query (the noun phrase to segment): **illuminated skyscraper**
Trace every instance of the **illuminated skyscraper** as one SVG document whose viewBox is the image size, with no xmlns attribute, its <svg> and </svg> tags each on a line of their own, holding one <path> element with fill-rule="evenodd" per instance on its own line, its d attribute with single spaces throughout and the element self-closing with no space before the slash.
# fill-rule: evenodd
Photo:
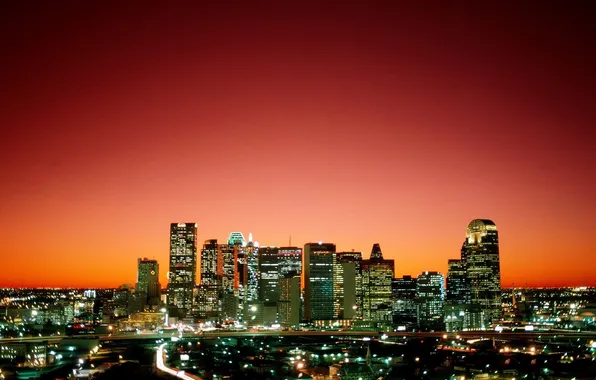
<svg viewBox="0 0 596 380">
<path fill-rule="evenodd" d="M 218 259 L 217 263 L 218 267 L 217 271 L 218 275 L 218 283 L 220 292 L 222 319 L 227 320 L 236 319 L 238 314 L 238 300 L 235 294 L 235 253 L 237 246 L 230 244 L 223 244 L 219 246 Z"/>
<path fill-rule="evenodd" d="M 183 314 L 191 311 L 193 303 L 193 290 L 196 284 L 197 256 L 197 223 L 172 223 L 170 229 L 170 266 L 168 290 L 168 305 L 176 306 Z"/>
<path fill-rule="evenodd" d="M 362 252 L 337 252 L 336 257 L 334 279 L 335 305 L 335 316 L 339 319 L 362 319 Z"/>
<path fill-rule="evenodd" d="M 290 274 L 279 280 L 279 290 L 280 298 L 278 304 L 278 309 L 279 321 L 282 325 L 287 326 L 298 327 L 300 320 L 300 275 L 293 275 Z"/>
<path fill-rule="evenodd" d="M 431 272 L 427 271 L 419 275 L 416 282 L 417 286 L 418 323 L 420 328 L 424 330 L 443 330 L 443 311 L 445 295 L 444 278 L 442 274 L 438 272 Z"/>
<path fill-rule="evenodd" d="M 415 324 L 417 317 L 416 296 L 417 292 L 416 279 L 409 275 L 404 275 L 403 277 L 394 279 L 392 288 L 393 296 L 393 323 L 404 326 L 410 326 Z"/>
<path fill-rule="evenodd" d="M 501 299 L 500 261 L 499 254 L 498 234 L 496 225 L 490 220 L 477 219 L 470 222 L 467 228 L 465 240 L 462 247 L 462 261 L 465 262 L 470 294 L 471 304 L 479 306 L 488 322 L 495 322 L 500 320 L 502 316 Z"/>
<path fill-rule="evenodd" d="M 362 261 L 362 278 L 363 300 L 363 319 L 374 321 L 392 321 L 392 283 L 394 275 L 394 260 L 384 260 L 379 244 L 374 244 L 371 253 L 371 259 Z"/>
<path fill-rule="evenodd" d="M 138 258 L 138 269 L 137 280 L 135 288 L 135 292 L 137 297 L 141 298 L 142 305 L 155 306 L 160 305 L 161 290 L 161 286 L 159 282 L 159 266 L 157 261 L 144 258 Z"/>
<path fill-rule="evenodd" d="M 334 299 L 333 274 L 334 270 L 336 245 L 328 243 L 306 243 L 304 250 L 304 263 L 303 267 L 305 299 L 304 300 L 304 318 L 307 320 L 330 320 L 334 318 Z"/>
<path fill-rule="evenodd" d="M 243 249 L 246 262 L 244 288 L 244 298 L 241 300 L 244 308 L 244 315 L 247 315 L 248 308 L 254 309 L 255 305 L 260 310 L 262 310 L 262 306 L 259 302 L 259 284 L 260 276 L 258 259 L 259 243 L 252 241 L 252 234 L 249 234 L 249 241 Z"/>
<path fill-rule="evenodd" d="M 276 247 L 260 247 L 258 252 L 259 258 L 259 268 L 261 277 L 259 291 L 260 289 L 260 300 L 264 302 L 277 302 L 279 299 L 279 257 L 278 259 L 279 249 Z"/>
<path fill-rule="evenodd" d="M 447 287 L 446 292 L 446 301 L 454 305 L 464 305 L 469 304 L 469 287 L 465 260 L 450 259 L 448 263 Z"/>
<path fill-rule="evenodd" d="M 201 261 L 200 265 L 201 269 L 201 276 L 200 281 L 202 285 L 217 285 L 217 274 L 218 256 L 219 248 L 218 243 L 216 239 L 209 239 L 211 240 L 206 240 L 201 251 Z"/>
</svg>

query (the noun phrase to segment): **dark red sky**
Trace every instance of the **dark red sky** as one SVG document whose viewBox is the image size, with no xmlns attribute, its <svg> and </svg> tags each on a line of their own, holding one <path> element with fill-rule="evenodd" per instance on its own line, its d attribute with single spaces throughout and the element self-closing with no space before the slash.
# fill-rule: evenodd
<svg viewBox="0 0 596 380">
<path fill-rule="evenodd" d="M 500 231 L 502 284 L 556 285 L 595 284 L 596 244 L 595 108 L 596 90 L 595 15 L 589 1 L 550 5 L 543 2 L 460 2 L 454 7 L 437 1 L 418 8 L 392 2 L 333 3 L 287 2 L 212 2 L 219 4 L 155 2 L 18 2 L 1 4 L 0 143 L 0 249 L 2 273 L 0 286 L 112 286 L 135 281 L 137 256 L 158 258 L 164 283 L 167 270 L 169 222 L 198 221 L 200 239 L 226 239 L 230 231 L 252 232 L 261 245 L 286 245 L 291 234 L 293 244 L 323 240 L 336 243 L 339 249 L 369 252 L 373 242 L 379 242 L 386 256 L 396 260 L 396 274 L 418 274 L 424 270 L 446 271 L 447 259 L 458 257 L 468 222 L 475 218 L 493 218 Z"/>
</svg>

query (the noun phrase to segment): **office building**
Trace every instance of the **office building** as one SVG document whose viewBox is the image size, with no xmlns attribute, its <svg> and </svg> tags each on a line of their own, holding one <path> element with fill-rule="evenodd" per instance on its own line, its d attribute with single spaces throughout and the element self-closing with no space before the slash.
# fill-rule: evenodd
<svg viewBox="0 0 596 380">
<path fill-rule="evenodd" d="M 306 243 L 304 250 L 304 263 L 303 267 L 304 281 L 304 318 L 307 320 L 329 320 L 334 319 L 334 302 L 335 296 L 333 282 L 333 275 L 334 269 L 336 248 L 334 244 L 319 242 L 321 243 Z"/>
<path fill-rule="evenodd" d="M 143 259 L 139 258 L 137 268 L 137 281 L 135 287 L 135 294 L 140 300 L 142 306 L 154 307 L 160 305 L 161 293 L 161 285 L 159 282 L 159 266 L 157 261 L 144 258 Z"/>
<path fill-rule="evenodd" d="M 444 279 L 442 273 L 426 271 L 417 277 L 417 288 L 418 325 L 421 330 L 443 330 L 443 318 L 445 294 Z"/>
<path fill-rule="evenodd" d="M 488 322 L 497 322 L 502 318 L 501 299 L 501 290 L 500 267 L 499 248 L 497 227 L 492 221 L 483 219 L 477 219 L 470 222 L 466 231 L 466 239 L 462 246 L 462 255 L 461 259 L 465 262 L 466 267 L 467 279 L 469 285 L 471 305 L 479 305 L 479 306 Z"/>
<path fill-rule="evenodd" d="M 192 310 L 193 300 L 193 291 L 196 284 L 197 260 L 197 223 L 172 223 L 170 227 L 170 266 L 168 290 L 168 306 L 177 308 L 179 312 L 177 315 L 182 317 Z"/>
<path fill-rule="evenodd" d="M 380 321 L 391 322 L 393 313 L 392 296 L 392 283 L 394 275 L 394 260 L 384 260 L 379 243 L 373 245 L 370 260 L 362 260 L 362 277 L 363 299 L 363 319 L 371 321 Z"/>
<path fill-rule="evenodd" d="M 278 302 L 278 309 L 279 323 L 287 327 L 298 327 L 300 320 L 300 312 L 301 308 L 300 295 L 300 274 L 293 275 L 289 274 L 286 277 L 279 279 L 280 298 Z"/>
<path fill-rule="evenodd" d="M 216 239 L 209 239 L 211 240 L 206 240 L 201 251 L 200 274 L 200 283 L 203 285 L 217 285 L 217 279 L 219 247 L 218 243 Z"/>
<path fill-rule="evenodd" d="M 340 319 L 362 319 L 362 252 L 340 252 L 336 253 L 334 280 L 335 303 L 334 308 L 335 318 Z"/>
<path fill-rule="evenodd" d="M 277 302 L 279 299 L 279 282 L 280 278 L 279 273 L 279 267 L 280 263 L 279 256 L 279 249 L 276 247 L 260 247 L 258 252 L 259 258 L 258 262 L 260 275 L 260 284 L 259 288 L 260 292 L 259 299 L 264 302 Z"/>
<path fill-rule="evenodd" d="M 446 295 L 446 301 L 454 305 L 465 305 L 469 304 L 469 286 L 465 261 L 461 260 L 452 259 L 448 261 L 448 269 Z"/>
<path fill-rule="evenodd" d="M 396 278 L 392 281 L 393 305 L 393 324 L 400 326 L 410 327 L 416 324 L 417 316 L 416 296 L 417 292 L 416 278 L 412 278 L 409 274 L 402 277 Z"/>
</svg>

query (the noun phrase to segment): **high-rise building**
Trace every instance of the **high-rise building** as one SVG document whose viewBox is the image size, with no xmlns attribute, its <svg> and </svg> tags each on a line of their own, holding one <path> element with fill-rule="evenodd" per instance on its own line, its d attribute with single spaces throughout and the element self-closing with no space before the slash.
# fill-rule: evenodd
<svg viewBox="0 0 596 380">
<path fill-rule="evenodd" d="M 279 299 L 279 267 L 280 263 L 279 256 L 279 249 L 276 247 L 260 247 L 258 253 L 259 257 L 260 285 L 259 289 L 260 293 L 259 297 L 262 302 L 277 302 Z"/>
<path fill-rule="evenodd" d="M 469 287 L 466 266 L 465 261 L 461 260 L 451 259 L 448 262 L 448 269 L 446 295 L 446 301 L 454 305 L 464 305 L 469 304 Z"/>
<path fill-rule="evenodd" d="M 168 290 L 168 305 L 174 306 L 178 308 L 182 315 L 184 315 L 192 310 L 193 300 L 193 290 L 196 284 L 197 258 L 197 223 L 172 223 L 170 229 L 170 266 Z"/>
<path fill-rule="evenodd" d="M 236 265 L 235 263 L 236 251 L 240 245 L 228 244 L 223 244 L 219 246 L 218 259 L 218 283 L 220 291 L 221 309 L 221 318 L 225 320 L 233 320 L 237 318 L 238 314 L 238 300 L 235 291 L 235 275 Z"/>
<path fill-rule="evenodd" d="M 477 219 L 470 222 L 467 228 L 465 240 L 462 247 L 462 261 L 465 262 L 470 294 L 471 304 L 479 306 L 488 322 L 496 322 L 500 320 L 502 316 L 501 301 L 501 290 L 500 267 L 498 236 L 497 227 L 492 221 L 483 219 Z"/>
<path fill-rule="evenodd" d="M 201 251 L 200 273 L 201 273 L 200 283 L 203 285 L 216 285 L 217 281 L 218 261 L 219 247 L 218 243 L 216 239 L 209 239 L 211 240 L 206 240 Z"/>
<path fill-rule="evenodd" d="M 335 244 L 325 243 L 306 243 L 304 250 L 304 263 L 303 268 L 305 297 L 304 298 L 304 318 L 307 320 L 330 320 L 334 318 L 334 298 L 333 275 L 334 269 L 336 248 Z"/>
<path fill-rule="evenodd" d="M 418 321 L 419 327 L 424 330 L 431 330 L 429 329 L 439 330 L 443 330 L 443 311 L 445 295 L 444 278 L 442 273 L 426 271 L 417 277 L 417 295 Z"/>
<path fill-rule="evenodd" d="M 387 260 L 383 259 L 383 255 L 379 244 L 377 243 L 373 245 L 370 260 L 362 260 L 362 278 L 363 300 L 363 319 L 373 321 L 392 321 L 392 283 L 394 275 L 394 260 Z"/>
<path fill-rule="evenodd" d="M 362 252 L 340 252 L 336 253 L 334 280 L 335 304 L 335 317 L 339 319 L 362 319 Z"/>
<path fill-rule="evenodd" d="M 279 279 L 280 298 L 278 304 L 278 309 L 279 321 L 282 325 L 292 327 L 292 326 L 297 327 L 300 321 L 300 275 L 291 275 L 291 274 L 286 277 Z"/>
<path fill-rule="evenodd" d="M 265 303 L 277 303 L 280 299 L 280 294 L 279 281 L 288 276 L 300 276 L 302 271 L 302 249 L 295 247 L 260 247 L 258 252 L 259 258 L 260 284 L 259 288 L 260 292 L 259 300 Z"/>
<path fill-rule="evenodd" d="M 247 266 L 246 269 L 247 273 L 246 282 L 246 300 L 247 304 L 253 303 L 259 300 L 259 288 L 261 275 L 259 269 L 259 243 L 255 241 L 253 243 L 252 234 L 249 234 L 249 241 L 244 249 L 245 253 Z"/>
<path fill-rule="evenodd" d="M 393 301 L 393 320 L 394 324 L 404 326 L 410 326 L 416 323 L 417 315 L 416 298 L 417 290 L 416 279 L 409 275 L 404 275 L 403 277 L 394 279 L 392 283 Z"/>
<path fill-rule="evenodd" d="M 140 298 L 142 305 L 155 306 L 160 305 L 161 290 L 161 286 L 159 282 L 159 266 L 157 261 L 144 258 L 138 258 L 137 280 L 135 290 L 136 295 Z"/>
<path fill-rule="evenodd" d="M 228 244 L 221 244 L 218 248 L 217 271 L 217 278 L 220 289 L 225 292 L 232 292 L 233 294 L 234 288 L 235 259 L 235 246 Z"/>
</svg>

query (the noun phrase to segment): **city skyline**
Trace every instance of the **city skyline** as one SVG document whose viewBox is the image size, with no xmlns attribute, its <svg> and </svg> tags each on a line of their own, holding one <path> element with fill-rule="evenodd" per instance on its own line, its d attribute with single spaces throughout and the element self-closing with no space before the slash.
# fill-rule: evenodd
<svg viewBox="0 0 596 380">
<path fill-rule="evenodd" d="M 323 241 L 335 244 L 338 252 L 354 250 L 368 255 L 372 243 L 381 244 L 384 258 L 394 260 L 396 277 L 437 270 L 446 276 L 448 260 L 459 257 L 468 221 L 480 218 L 494 220 L 499 230 L 501 281 L 503 287 L 595 285 L 596 247 L 589 228 L 596 223 L 594 136 L 596 87 L 593 12 L 583 4 L 443 4 L 434 8 L 383 1 L 373 6 L 316 4 L 275 4 L 203 5 L 75 3 L 67 5 L 51 3 L 25 4 L 14 2 L 0 12 L 3 92 L 0 125 L 5 126 L 0 144 L 0 253 L 3 270 L 0 286 L 114 287 L 136 281 L 136 259 L 146 257 L 160 262 L 160 283 L 165 287 L 170 241 L 164 235 L 171 222 L 189 220 L 198 222 L 197 242 L 213 239 L 224 242 L 231 231 L 251 232 L 261 244 L 281 247 Z"/>
</svg>

